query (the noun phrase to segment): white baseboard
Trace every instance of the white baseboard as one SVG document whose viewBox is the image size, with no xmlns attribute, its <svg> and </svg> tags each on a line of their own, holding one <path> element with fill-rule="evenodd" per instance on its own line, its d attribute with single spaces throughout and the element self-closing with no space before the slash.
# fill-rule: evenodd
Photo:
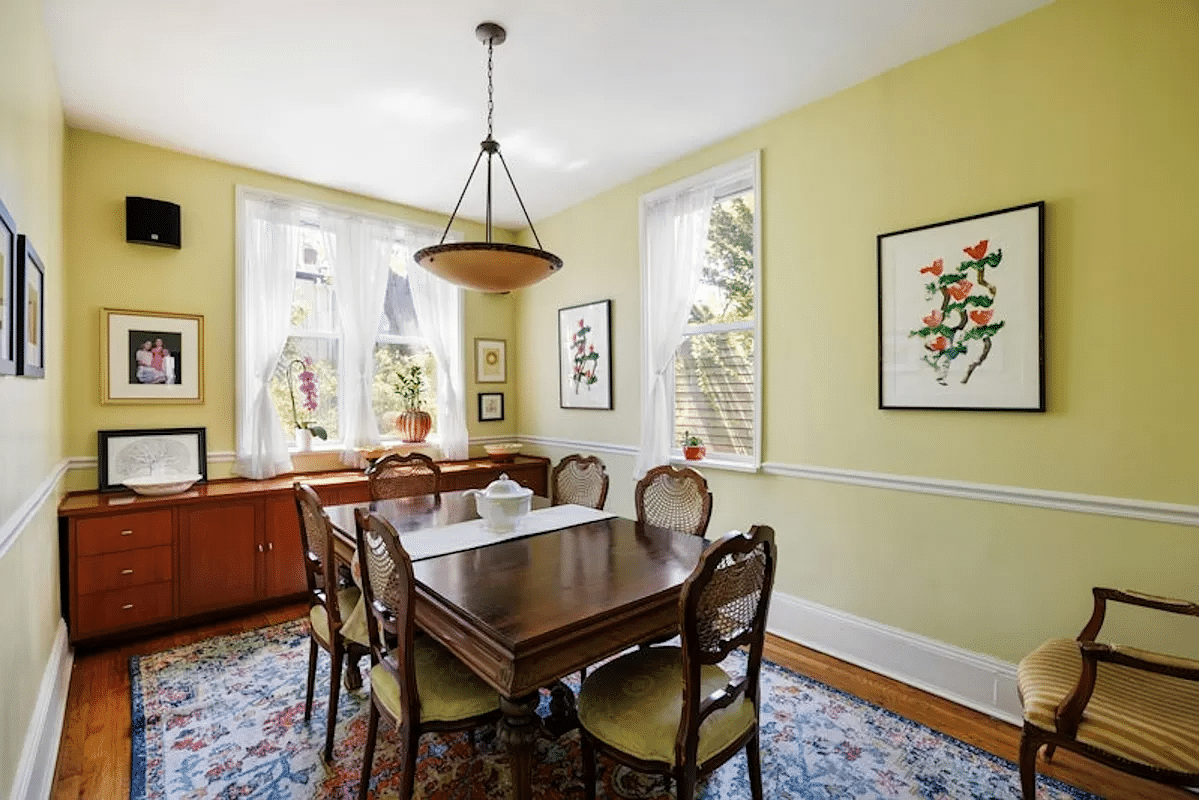
<svg viewBox="0 0 1199 800">
<path fill-rule="evenodd" d="M 68 645 L 68 635 L 65 623 L 60 622 L 52 650 L 44 670 L 33 715 L 26 733 L 24 744 L 10 796 L 11 800 L 48 800 L 52 789 L 60 739 L 62 731 L 73 662 L 73 654 Z"/>
<path fill-rule="evenodd" d="M 1016 669 L 1015 665 L 776 591 L 772 598 L 767 629 L 774 634 L 1015 725 L 1021 725 L 1022 713 L 1016 689 Z"/>
</svg>

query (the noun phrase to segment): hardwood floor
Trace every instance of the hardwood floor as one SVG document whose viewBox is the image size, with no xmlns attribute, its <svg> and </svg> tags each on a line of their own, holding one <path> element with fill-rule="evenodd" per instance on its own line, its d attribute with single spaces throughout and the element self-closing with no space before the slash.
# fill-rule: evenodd
<svg viewBox="0 0 1199 800">
<path fill-rule="evenodd" d="M 296 618 L 306 613 L 307 604 L 297 604 L 119 646 L 76 654 L 51 799 L 56 800 L 122 800 L 129 797 L 131 726 L 129 656 L 166 649 L 213 636 L 236 633 Z M 1014 762 L 1020 733 L 1016 727 L 897 682 L 776 637 L 768 637 L 766 655 L 770 660 Z M 1051 765 L 1041 762 L 1041 772 L 1111 800 L 1195 800 L 1191 793 L 1150 783 L 1103 767 L 1059 749 Z"/>
</svg>

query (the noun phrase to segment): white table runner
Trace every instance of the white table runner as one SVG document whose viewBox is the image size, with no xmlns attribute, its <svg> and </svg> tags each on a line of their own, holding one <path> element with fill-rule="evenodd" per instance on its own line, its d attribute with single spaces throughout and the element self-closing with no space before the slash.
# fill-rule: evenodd
<svg viewBox="0 0 1199 800">
<path fill-rule="evenodd" d="M 400 534 L 401 543 L 413 562 L 489 545 L 508 540 L 593 522 L 615 517 L 612 513 L 579 505 L 567 504 L 532 511 L 521 520 L 516 530 L 508 532 L 496 532 L 486 529 L 484 521 L 480 519 Z"/>
</svg>

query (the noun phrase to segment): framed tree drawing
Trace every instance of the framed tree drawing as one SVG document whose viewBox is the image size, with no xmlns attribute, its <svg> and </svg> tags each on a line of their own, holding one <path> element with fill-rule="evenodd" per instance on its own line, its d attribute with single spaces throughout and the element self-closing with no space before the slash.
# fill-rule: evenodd
<svg viewBox="0 0 1199 800">
<path fill-rule="evenodd" d="M 559 309 L 558 322 L 560 372 L 560 408 L 612 409 L 612 337 L 610 323 L 611 299 Z"/>
<path fill-rule="evenodd" d="M 1045 411 L 1043 319 L 1043 201 L 878 235 L 879 325 L 879 408 L 886 409 Z"/>
<path fill-rule="evenodd" d="M 203 316 L 152 311 L 134 311 L 106 308 L 101 310 L 100 358 L 101 362 L 101 402 L 105 404 L 145 404 L 154 403 L 203 404 Z"/>
</svg>

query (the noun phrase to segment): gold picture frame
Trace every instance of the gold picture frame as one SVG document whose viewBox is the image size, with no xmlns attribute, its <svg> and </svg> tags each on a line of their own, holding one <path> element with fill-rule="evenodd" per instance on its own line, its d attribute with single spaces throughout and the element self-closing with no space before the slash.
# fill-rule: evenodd
<svg viewBox="0 0 1199 800">
<path fill-rule="evenodd" d="M 202 404 L 204 400 L 204 323 L 202 315 L 103 308 L 100 317 L 100 378 L 102 404 Z"/>
<path fill-rule="evenodd" d="M 506 340 L 475 338 L 475 347 L 476 383 L 506 383 Z"/>
</svg>

